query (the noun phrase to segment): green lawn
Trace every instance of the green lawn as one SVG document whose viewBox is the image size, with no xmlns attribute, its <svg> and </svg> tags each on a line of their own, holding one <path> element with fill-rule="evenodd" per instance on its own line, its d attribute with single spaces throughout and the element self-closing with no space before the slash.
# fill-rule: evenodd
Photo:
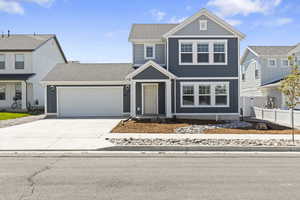
<svg viewBox="0 0 300 200">
<path fill-rule="evenodd" d="M 0 120 L 3 120 L 14 119 L 28 116 L 31 114 L 23 113 L 12 113 L 0 112 Z"/>
</svg>

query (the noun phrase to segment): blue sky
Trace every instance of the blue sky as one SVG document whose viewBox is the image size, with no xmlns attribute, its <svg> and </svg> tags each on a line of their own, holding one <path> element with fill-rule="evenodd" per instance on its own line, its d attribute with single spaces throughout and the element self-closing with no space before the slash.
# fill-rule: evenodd
<svg viewBox="0 0 300 200">
<path fill-rule="evenodd" d="M 172 23 L 179 22 L 192 15 L 202 8 L 206 8 L 212 11 L 232 24 L 239 30 L 247 35 L 246 39 L 242 41 L 241 46 L 242 51 L 249 45 L 292 45 L 300 42 L 300 23 L 298 23 L 300 18 L 300 0 L 150 0 L 41 0 L 0 0 L 0 30 L 5 32 L 9 29 L 13 33 L 56 33 L 68 59 L 84 62 L 131 62 L 131 46 L 128 40 L 128 35 L 132 23 Z"/>
</svg>

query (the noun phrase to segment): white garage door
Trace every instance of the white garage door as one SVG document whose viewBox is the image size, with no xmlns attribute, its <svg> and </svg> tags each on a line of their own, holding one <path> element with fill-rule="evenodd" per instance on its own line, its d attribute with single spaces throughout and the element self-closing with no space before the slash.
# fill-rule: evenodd
<svg viewBox="0 0 300 200">
<path fill-rule="evenodd" d="M 59 87 L 57 92 L 58 96 L 58 112 L 59 116 L 65 117 L 96 116 L 121 116 L 123 112 L 123 87 Z"/>
</svg>

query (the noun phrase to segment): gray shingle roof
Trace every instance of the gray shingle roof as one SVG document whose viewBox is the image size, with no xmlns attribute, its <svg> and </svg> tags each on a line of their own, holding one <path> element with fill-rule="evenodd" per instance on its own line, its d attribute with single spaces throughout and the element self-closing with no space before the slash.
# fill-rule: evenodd
<svg viewBox="0 0 300 200">
<path fill-rule="evenodd" d="M 157 39 L 161 39 L 163 35 L 169 31 L 173 28 L 179 24 L 133 24 L 131 30 L 129 37 L 129 40 L 140 39 L 152 39 L 156 40 Z"/>
<path fill-rule="evenodd" d="M 7 50 L 24 50 L 28 51 L 29 50 L 33 50 L 37 48 L 48 40 L 55 37 L 55 35 L 53 34 L 40 34 L 36 35 L 30 34 L 13 34 L 9 36 L 6 35 L 5 34 L 3 38 L 0 34 L 0 50 L 4 51 Z"/>
<path fill-rule="evenodd" d="M 66 64 L 59 64 L 54 67 L 46 76 L 42 81 L 99 81 L 124 81 L 126 76 L 134 70 L 131 63 L 111 63 L 91 64 L 71 63 Z"/>
<path fill-rule="evenodd" d="M 255 52 L 260 55 L 269 55 L 273 56 L 278 55 L 287 55 L 289 51 L 296 47 L 297 46 L 249 46 L 249 48 L 253 50 Z"/>
</svg>

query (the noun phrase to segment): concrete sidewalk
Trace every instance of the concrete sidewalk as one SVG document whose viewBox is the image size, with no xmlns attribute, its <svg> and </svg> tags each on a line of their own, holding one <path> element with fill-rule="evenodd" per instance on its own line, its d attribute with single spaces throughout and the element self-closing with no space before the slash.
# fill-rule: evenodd
<svg viewBox="0 0 300 200">
<path fill-rule="evenodd" d="M 289 134 L 236 134 L 150 134 L 152 133 L 147 134 L 143 133 L 139 134 L 135 133 L 108 133 L 103 135 L 104 138 L 124 138 L 145 139 L 155 139 L 153 138 L 162 139 L 183 139 L 187 138 L 192 139 L 248 139 L 259 140 L 280 139 L 289 140 L 293 137 Z M 300 135 L 295 135 L 295 140 L 300 140 Z"/>
</svg>

